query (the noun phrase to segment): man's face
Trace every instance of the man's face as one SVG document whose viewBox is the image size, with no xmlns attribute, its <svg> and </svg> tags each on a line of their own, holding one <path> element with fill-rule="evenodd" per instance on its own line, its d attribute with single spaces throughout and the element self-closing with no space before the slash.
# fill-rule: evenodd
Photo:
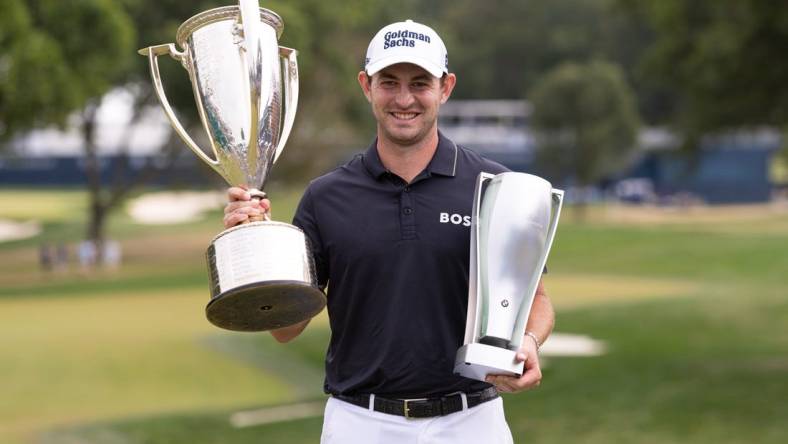
<svg viewBox="0 0 788 444">
<path fill-rule="evenodd" d="M 373 113 L 378 123 L 378 135 L 400 146 L 413 145 L 423 140 L 436 128 L 438 109 L 448 99 L 456 81 L 454 74 L 448 74 L 442 80 L 433 76 L 417 65 L 406 63 L 400 63 L 385 68 L 370 78 L 365 72 L 359 73 L 359 80 L 365 95 L 372 106 Z"/>
</svg>

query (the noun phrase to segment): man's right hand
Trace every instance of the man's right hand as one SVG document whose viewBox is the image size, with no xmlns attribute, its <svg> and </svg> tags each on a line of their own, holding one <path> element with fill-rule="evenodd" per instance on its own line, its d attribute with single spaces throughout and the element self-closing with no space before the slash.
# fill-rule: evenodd
<svg viewBox="0 0 788 444">
<path fill-rule="evenodd" d="M 248 191 L 239 187 L 230 187 L 227 192 L 229 203 L 225 206 L 223 222 L 225 228 L 230 228 L 248 221 L 250 217 L 261 216 L 266 213 L 270 214 L 271 204 L 268 199 L 252 199 Z"/>
</svg>

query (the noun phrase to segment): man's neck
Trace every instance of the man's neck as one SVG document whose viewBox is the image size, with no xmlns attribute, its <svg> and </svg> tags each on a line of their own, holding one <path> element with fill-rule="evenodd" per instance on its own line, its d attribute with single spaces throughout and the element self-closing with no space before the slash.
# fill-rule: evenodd
<svg viewBox="0 0 788 444">
<path fill-rule="evenodd" d="M 425 169 L 430 162 L 437 149 L 439 140 L 437 128 L 429 134 L 431 135 L 412 145 L 400 145 L 380 137 L 378 139 L 377 148 L 380 159 L 384 167 L 404 180 L 409 183 Z"/>
</svg>

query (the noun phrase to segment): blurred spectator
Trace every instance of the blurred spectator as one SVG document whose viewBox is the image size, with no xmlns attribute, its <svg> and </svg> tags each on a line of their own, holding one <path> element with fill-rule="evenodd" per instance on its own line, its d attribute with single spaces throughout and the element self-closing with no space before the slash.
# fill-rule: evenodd
<svg viewBox="0 0 788 444">
<path fill-rule="evenodd" d="M 121 261 L 122 255 L 121 247 L 118 241 L 105 241 L 103 248 L 103 264 L 108 267 L 112 269 L 117 269 Z"/>
<path fill-rule="evenodd" d="M 68 261 L 68 250 L 65 244 L 61 242 L 62 243 L 58 243 L 55 249 L 53 266 L 56 271 L 62 271 L 67 269 Z"/>
<path fill-rule="evenodd" d="M 53 266 L 53 262 L 52 249 L 48 244 L 45 243 L 40 246 L 39 251 L 39 259 L 41 270 L 46 271 L 51 271 Z"/>
<path fill-rule="evenodd" d="M 96 260 L 97 252 L 95 244 L 92 240 L 83 240 L 78 247 L 78 258 L 81 266 L 83 270 L 88 270 L 95 264 Z"/>
</svg>

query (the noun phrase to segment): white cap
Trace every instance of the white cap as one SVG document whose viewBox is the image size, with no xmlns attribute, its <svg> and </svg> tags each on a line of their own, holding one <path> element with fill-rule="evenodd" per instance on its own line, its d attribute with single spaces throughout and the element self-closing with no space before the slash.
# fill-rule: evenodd
<svg viewBox="0 0 788 444">
<path fill-rule="evenodd" d="M 423 68 L 435 77 L 441 77 L 444 73 L 448 73 L 448 57 L 446 48 L 442 40 L 433 29 L 425 25 L 409 20 L 388 25 L 383 28 L 374 36 L 369 45 L 366 56 L 365 67 L 367 74 L 371 76 L 383 69 L 396 63 L 410 63 L 415 64 Z"/>
</svg>

